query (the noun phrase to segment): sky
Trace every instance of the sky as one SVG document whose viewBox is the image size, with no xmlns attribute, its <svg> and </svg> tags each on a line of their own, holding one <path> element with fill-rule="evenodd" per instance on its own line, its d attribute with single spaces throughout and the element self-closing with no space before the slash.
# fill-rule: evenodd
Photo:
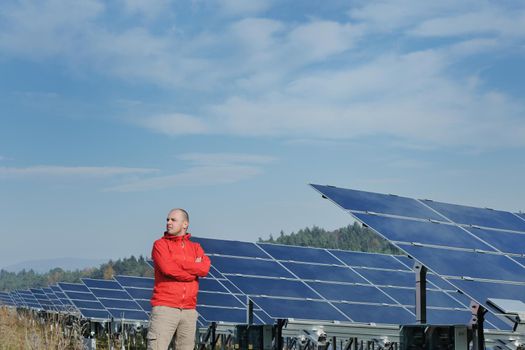
<svg viewBox="0 0 525 350">
<path fill-rule="evenodd" d="M 374 1 L 114 0 L 19 0 L 3 0 L 0 15 L 0 267 L 28 260 L 66 257 L 115 259 L 135 255 L 149 256 L 153 241 L 162 235 L 168 209 L 181 206 L 190 212 L 190 233 L 200 237 L 254 241 L 316 225 L 330 230 L 353 223 L 351 216 L 323 198 L 307 184 L 314 183 L 512 211 L 525 211 L 525 100 L 525 4 L 521 1 L 419 1 L 397 0 Z"/>
</svg>

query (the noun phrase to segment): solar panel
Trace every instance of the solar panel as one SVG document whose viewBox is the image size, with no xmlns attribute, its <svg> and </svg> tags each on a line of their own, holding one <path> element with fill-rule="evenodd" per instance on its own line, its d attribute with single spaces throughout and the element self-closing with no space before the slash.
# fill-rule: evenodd
<svg viewBox="0 0 525 350">
<path fill-rule="evenodd" d="M 293 278 L 294 276 L 275 261 L 267 260 L 256 260 L 245 258 L 215 256 L 210 257 L 212 265 L 223 274 L 236 274 L 274 277 Z"/>
<path fill-rule="evenodd" d="M 299 263 L 293 263 L 283 263 L 284 266 L 292 272 L 299 278 L 304 280 L 325 281 L 355 283 L 366 283 L 366 281 L 356 273 L 347 267 L 339 266 L 330 266 Z"/>
<path fill-rule="evenodd" d="M 319 295 L 307 287 L 303 282 L 296 280 L 276 279 L 261 277 L 229 276 L 230 281 L 239 288 L 243 294 L 251 296 L 272 296 L 279 297 L 302 298 L 319 298 Z"/>
<path fill-rule="evenodd" d="M 325 321 L 351 321 L 347 316 L 329 303 L 325 301 L 309 300 L 303 300 L 263 297 L 253 297 L 252 300 L 273 319 L 284 319 L 288 318 L 301 319 L 313 319 Z"/>
<path fill-rule="evenodd" d="M 128 321 L 147 321 L 149 318 L 146 312 L 142 308 L 117 281 L 97 279 L 83 278 L 82 281 L 91 292 L 111 315 L 114 319 L 118 319 Z"/>
<path fill-rule="evenodd" d="M 207 255 L 215 255 L 213 254 L 228 255 L 237 257 L 260 258 L 268 258 L 267 254 L 264 253 L 258 246 L 253 243 L 245 242 L 213 239 L 192 237 L 192 240 L 200 244 Z"/>
<path fill-rule="evenodd" d="M 82 317 L 87 319 L 102 320 L 106 320 L 111 319 L 112 316 L 84 284 L 70 283 L 59 282 L 58 286 L 80 313 Z"/>
<path fill-rule="evenodd" d="M 517 233 L 498 230 L 492 229 L 483 229 L 478 227 L 466 228 L 470 233 L 482 240 L 499 251 L 504 253 L 517 254 L 525 254 L 525 234 L 521 233 Z"/>
<path fill-rule="evenodd" d="M 308 282 L 309 287 L 310 286 L 321 295 L 324 299 L 332 301 L 347 301 L 369 303 L 375 303 L 396 304 L 396 302 L 378 288 L 374 286 L 368 285 L 344 284 L 320 282 Z"/>
<path fill-rule="evenodd" d="M 525 269 L 507 256 L 490 254 L 470 251 L 464 251 L 407 245 L 399 245 L 399 247 L 418 260 L 424 263 L 429 269 L 431 269 L 439 275 L 474 278 L 508 281 L 525 282 Z"/>
<path fill-rule="evenodd" d="M 471 225 L 493 228 L 520 231 L 525 232 L 525 222 L 515 215 L 509 212 L 502 211 L 484 208 L 478 208 L 460 205 L 437 202 L 428 200 L 421 201 L 450 220 L 458 224 Z"/>
<path fill-rule="evenodd" d="M 426 207 L 419 202 L 411 198 L 402 197 L 393 195 L 387 195 L 375 193 L 334 187 L 334 186 L 311 185 L 311 186 L 346 210 L 379 213 L 409 217 L 424 219 L 443 220 L 443 218 L 430 209 Z"/>
<path fill-rule="evenodd" d="M 310 249 L 303 247 L 290 246 L 270 244 L 263 244 L 259 243 L 258 245 L 272 256 L 275 260 L 302 262 L 324 264 L 341 264 L 339 261 L 325 250 L 321 249 Z"/>
<path fill-rule="evenodd" d="M 2 304 L 10 306 L 17 306 L 8 292 L 0 292 L 0 304 Z"/>
<path fill-rule="evenodd" d="M 419 221 L 356 213 L 355 217 L 368 226 L 383 235 L 387 239 L 394 242 L 415 243 L 453 247 L 457 248 L 472 249 L 493 250 L 491 247 L 477 239 L 473 239 L 473 235 L 463 228 L 454 225 L 436 222 L 424 221 Z"/>
<path fill-rule="evenodd" d="M 31 291 L 39 303 L 43 308 L 46 311 L 56 311 L 53 304 L 44 291 L 40 288 L 30 288 Z"/>
<path fill-rule="evenodd" d="M 400 306 L 386 305 L 377 305 L 350 303 L 335 303 L 336 306 L 348 315 L 351 315 L 353 321 L 356 322 L 371 323 L 394 324 L 406 324 L 415 322 L 415 315 L 406 309 Z"/>
<path fill-rule="evenodd" d="M 522 256 L 525 252 L 525 221 L 523 215 L 496 210 L 436 202 L 428 200 L 418 200 L 401 197 L 344 189 L 328 186 L 311 185 L 318 191 L 351 213 L 357 219 L 393 243 L 413 258 L 427 266 L 432 273 L 428 274 L 429 287 L 443 289 L 434 291 L 426 291 L 431 311 L 428 322 L 447 323 L 463 321 L 468 314 L 467 301 L 475 300 L 487 307 L 487 297 L 511 298 L 523 295 L 525 284 L 524 264 L 525 260 Z M 360 270 L 354 269 L 374 284 L 395 283 L 390 274 L 377 271 Z M 411 294 L 404 293 L 402 289 L 380 287 L 387 293 L 408 306 L 413 300 Z M 500 329 L 508 329 L 509 325 L 496 317 L 494 313 L 488 313 L 486 317 L 488 326 Z M 411 277 L 394 279 L 406 282 L 398 284 L 409 287 Z M 434 215 L 427 215 L 429 211 L 421 210 L 421 206 L 431 211 Z M 449 313 L 437 307 L 446 307 Z M 456 288 L 462 293 L 455 293 Z M 453 313 L 451 308 L 458 308 Z"/>
<path fill-rule="evenodd" d="M 342 262 L 348 266 L 355 267 L 364 267 L 385 269 L 404 270 L 409 271 L 411 269 L 398 260 L 404 257 L 395 257 L 391 255 L 372 253 L 356 252 L 352 251 L 334 250 L 330 249 L 329 252 Z M 412 266 L 414 261 L 409 261 Z"/>
<path fill-rule="evenodd" d="M 24 303 L 27 307 L 39 310 L 42 310 L 43 308 L 36 298 L 30 290 L 17 290 L 18 295 L 20 296 Z"/>
</svg>

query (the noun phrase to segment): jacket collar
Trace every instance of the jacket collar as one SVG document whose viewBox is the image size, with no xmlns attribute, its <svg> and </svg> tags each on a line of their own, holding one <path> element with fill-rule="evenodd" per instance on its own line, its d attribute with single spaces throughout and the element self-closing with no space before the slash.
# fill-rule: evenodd
<svg viewBox="0 0 525 350">
<path fill-rule="evenodd" d="M 187 241 L 191 238 L 191 234 L 190 233 L 186 233 L 186 234 L 182 236 L 178 236 L 172 235 L 166 232 L 164 232 L 164 234 L 163 238 L 172 241 Z"/>
</svg>

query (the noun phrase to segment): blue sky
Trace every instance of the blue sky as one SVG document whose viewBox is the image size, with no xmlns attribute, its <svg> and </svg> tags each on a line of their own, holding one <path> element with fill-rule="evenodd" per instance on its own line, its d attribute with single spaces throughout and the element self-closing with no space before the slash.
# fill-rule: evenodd
<svg viewBox="0 0 525 350">
<path fill-rule="evenodd" d="M 184 207 L 191 213 L 191 232 L 197 236 L 250 241 L 315 225 L 332 229 L 351 223 L 352 218 L 311 190 L 307 183 L 331 184 L 343 187 L 515 211 L 525 210 L 523 185 L 525 140 L 525 64 L 525 5 L 520 1 L 328 1 L 192 1 L 142 0 L 6 1 L 0 9 L 0 237 L 0 267 L 25 260 L 63 257 L 116 258 L 140 254 L 149 255 L 153 240 L 162 234 L 166 214 L 171 207 Z"/>
</svg>

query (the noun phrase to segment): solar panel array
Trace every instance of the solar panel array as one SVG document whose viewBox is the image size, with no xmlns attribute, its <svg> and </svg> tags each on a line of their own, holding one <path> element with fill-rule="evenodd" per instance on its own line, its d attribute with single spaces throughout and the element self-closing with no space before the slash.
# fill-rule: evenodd
<svg viewBox="0 0 525 350">
<path fill-rule="evenodd" d="M 315 189 L 402 250 L 469 297 L 483 305 L 488 309 L 495 311 L 487 302 L 488 298 L 525 300 L 525 215 L 486 208 L 479 208 L 404 197 L 339 188 L 331 186 L 312 185 Z"/>
<path fill-rule="evenodd" d="M 212 262 L 209 276 L 201 279 L 197 306 L 199 326 L 206 326 L 213 322 L 241 324 L 247 322 L 247 304 L 253 301 L 253 322 L 259 324 L 272 324 L 279 318 L 333 322 L 387 324 L 407 324 L 415 322 L 415 274 L 412 270 L 414 260 L 404 256 L 301 247 L 199 238 L 194 238 L 202 245 Z M 113 319 L 128 322 L 147 322 L 151 309 L 150 300 L 154 283 L 153 278 L 130 276 L 115 276 L 113 280 L 82 279 L 82 283 L 61 283 L 42 289 L 20 290 L 0 294 L 0 303 L 49 311 L 75 313 L 86 319 L 101 321 Z M 473 289 L 479 288 L 479 283 L 490 284 L 497 290 L 498 286 L 494 281 L 468 280 L 456 280 L 434 273 L 428 273 L 427 319 L 430 324 L 467 324 L 471 317 L 470 298 L 457 290 L 470 291 L 467 287 L 457 282 L 470 283 Z M 490 312 L 484 325 L 490 329 L 510 330 L 511 326 Z M 523 286 L 513 284 L 514 292 L 519 295 Z M 495 298 L 501 295 L 495 292 L 489 296 Z M 409 228 L 404 234 L 413 237 Z M 376 217 L 381 215 L 356 213 Z M 408 220 L 412 223 L 423 223 L 422 221 Z M 390 219 L 400 220 L 397 216 Z"/>
<path fill-rule="evenodd" d="M 257 309 L 256 314 L 262 322 L 279 318 L 384 324 L 406 324 L 415 322 L 415 275 L 412 270 L 413 260 L 403 256 L 344 251 L 340 250 L 299 247 L 281 245 L 218 240 L 217 239 L 197 239 L 212 260 L 210 276 L 224 287 L 222 293 L 232 293 L 240 302 L 251 298 Z M 466 324 L 471 320 L 470 300 L 445 280 L 434 274 L 429 274 L 428 307 L 428 322 L 436 324 Z M 487 328 L 509 330 L 510 326 L 491 313 L 486 323 Z M 246 315 L 240 313 L 234 321 L 240 323 L 245 322 Z"/>
</svg>

